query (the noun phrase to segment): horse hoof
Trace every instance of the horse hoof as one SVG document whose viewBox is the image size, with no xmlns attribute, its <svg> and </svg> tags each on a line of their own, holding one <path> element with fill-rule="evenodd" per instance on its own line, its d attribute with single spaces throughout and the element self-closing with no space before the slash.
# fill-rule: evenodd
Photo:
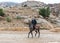
<svg viewBox="0 0 60 43">
<path fill-rule="evenodd" d="M 32 36 L 31 38 L 33 38 Z"/>
<path fill-rule="evenodd" d="M 29 39 L 29 36 L 28 37 Z"/>
</svg>

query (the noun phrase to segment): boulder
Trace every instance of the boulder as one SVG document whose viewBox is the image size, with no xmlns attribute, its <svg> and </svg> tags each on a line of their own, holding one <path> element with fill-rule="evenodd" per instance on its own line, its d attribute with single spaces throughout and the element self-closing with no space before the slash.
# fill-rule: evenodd
<svg viewBox="0 0 60 43">
<path fill-rule="evenodd" d="M 28 24 L 30 19 L 30 21 L 33 19 L 29 18 L 26 18 L 28 19 L 24 19 L 24 23 Z"/>
</svg>

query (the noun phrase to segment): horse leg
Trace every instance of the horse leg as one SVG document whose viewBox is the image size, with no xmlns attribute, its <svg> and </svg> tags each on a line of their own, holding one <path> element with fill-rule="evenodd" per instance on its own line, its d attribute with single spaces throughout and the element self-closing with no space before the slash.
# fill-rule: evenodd
<svg viewBox="0 0 60 43">
<path fill-rule="evenodd" d="M 33 37 L 33 33 L 31 31 L 32 39 Z"/>
<path fill-rule="evenodd" d="M 35 36 L 36 38 L 37 31 L 35 31 L 36 33 L 35 32 Z"/>
<path fill-rule="evenodd" d="M 40 33 L 39 31 L 38 39 L 40 37 Z"/>
<path fill-rule="evenodd" d="M 31 30 L 28 34 L 28 39 L 31 32 L 31 34 L 33 39 L 33 34 Z"/>
<path fill-rule="evenodd" d="M 39 33 L 38 37 L 39 39 L 40 35 L 40 31 L 38 29 L 38 35 Z"/>
<path fill-rule="evenodd" d="M 29 37 L 29 36 L 31 32 L 28 33 L 28 39 Z"/>
</svg>

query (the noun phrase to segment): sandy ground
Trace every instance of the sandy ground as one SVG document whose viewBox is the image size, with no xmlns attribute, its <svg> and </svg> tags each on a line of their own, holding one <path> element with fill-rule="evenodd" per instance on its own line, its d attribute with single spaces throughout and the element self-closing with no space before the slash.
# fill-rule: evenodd
<svg viewBox="0 0 60 43">
<path fill-rule="evenodd" d="M 33 38 L 27 38 L 28 33 L 27 35 L 28 32 L 23 32 L 17 31 L 19 32 L 15 31 L 0 31 L 0 43 L 53 43 L 51 42 L 57 43 L 55 42 L 60 43 L 60 33 L 51 32 L 48 30 L 41 30 L 41 33 L 40 38 L 34 36 Z"/>
</svg>

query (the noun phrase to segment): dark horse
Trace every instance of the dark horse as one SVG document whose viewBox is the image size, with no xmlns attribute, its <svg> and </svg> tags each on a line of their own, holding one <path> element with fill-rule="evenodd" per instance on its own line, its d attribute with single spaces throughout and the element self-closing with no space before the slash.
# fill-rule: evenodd
<svg viewBox="0 0 60 43">
<path fill-rule="evenodd" d="M 35 35 L 36 37 L 37 33 L 39 34 L 38 37 L 39 39 L 40 35 L 40 27 L 37 23 L 34 30 L 32 23 L 31 25 L 30 23 L 29 30 L 30 30 L 28 34 L 28 39 L 30 34 L 32 35 L 32 39 L 33 37 L 33 33 L 31 32 L 35 31 L 36 32 Z"/>
</svg>

